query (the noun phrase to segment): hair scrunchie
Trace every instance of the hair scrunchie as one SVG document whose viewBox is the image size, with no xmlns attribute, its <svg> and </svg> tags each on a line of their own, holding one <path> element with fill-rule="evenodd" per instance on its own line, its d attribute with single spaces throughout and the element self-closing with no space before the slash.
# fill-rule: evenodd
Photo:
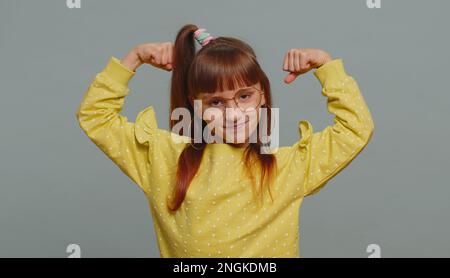
<svg viewBox="0 0 450 278">
<path fill-rule="evenodd" d="M 199 28 L 194 32 L 194 36 L 196 40 L 202 47 L 206 45 L 212 40 L 215 38 L 209 34 L 211 33 L 206 32 L 206 29 L 204 28 Z"/>
</svg>

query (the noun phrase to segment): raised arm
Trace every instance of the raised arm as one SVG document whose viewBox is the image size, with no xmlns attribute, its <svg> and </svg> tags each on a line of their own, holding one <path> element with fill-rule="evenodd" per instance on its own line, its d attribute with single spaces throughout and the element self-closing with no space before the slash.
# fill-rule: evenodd
<svg viewBox="0 0 450 278">
<path fill-rule="evenodd" d="M 165 48 L 168 52 L 171 45 L 167 44 L 149 44 L 135 47 L 126 55 L 122 61 L 112 56 L 105 68 L 97 75 L 88 88 L 76 113 L 76 117 L 80 126 L 85 133 L 118 167 L 147 193 L 149 189 L 148 179 L 149 171 L 149 153 L 152 143 L 150 139 L 157 127 L 155 115 L 151 106 L 140 112 L 137 118 L 137 124 L 128 121 L 127 117 L 120 114 L 124 104 L 124 100 L 129 91 L 128 84 L 135 74 L 138 67 L 146 62 L 151 63 L 167 70 L 171 70 L 170 60 L 163 62 L 161 58 L 164 53 Z"/>
<path fill-rule="evenodd" d="M 319 132 L 313 132 L 311 124 L 307 121 L 300 121 L 300 129 L 302 130 L 301 151 L 304 151 L 306 155 L 306 167 L 304 189 L 304 196 L 313 194 L 317 192 L 334 176 L 349 164 L 362 150 L 368 143 L 372 136 L 374 128 L 373 119 L 355 80 L 345 72 L 342 60 L 338 59 L 329 62 L 318 68 L 315 74 L 322 86 L 322 95 L 327 97 L 327 110 L 334 115 L 334 124 L 327 127 Z"/>
<path fill-rule="evenodd" d="M 291 83 L 298 75 L 313 69 L 317 69 L 314 73 L 322 86 L 322 95 L 327 97 L 327 110 L 334 115 L 333 124 L 318 132 L 314 132 L 311 123 L 306 120 L 300 120 L 299 125 L 301 139 L 292 146 L 294 152 L 297 157 L 294 161 L 302 161 L 305 171 L 303 186 L 303 196 L 315 194 L 333 177 L 348 165 L 362 150 L 368 143 L 372 136 L 374 128 L 374 121 L 355 80 L 346 73 L 341 59 L 331 59 L 328 53 L 315 49 L 298 49 L 296 54 L 290 55 L 292 62 L 285 62 L 285 70 L 289 70 L 290 74 L 285 79 L 286 83 Z"/>
</svg>

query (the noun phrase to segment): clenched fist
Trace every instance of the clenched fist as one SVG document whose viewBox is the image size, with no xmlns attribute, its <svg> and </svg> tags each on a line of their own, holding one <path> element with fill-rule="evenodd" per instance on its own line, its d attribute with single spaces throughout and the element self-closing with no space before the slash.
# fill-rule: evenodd
<svg viewBox="0 0 450 278">
<path fill-rule="evenodd" d="M 317 68 L 328 62 L 332 60 L 330 54 L 320 49 L 306 48 L 299 48 L 297 49 L 290 49 L 285 55 L 283 67 L 283 70 L 290 72 L 284 79 L 285 83 L 289 84 L 296 79 L 298 75 L 305 73 L 314 68 Z"/>
<path fill-rule="evenodd" d="M 172 42 L 163 42 L 161 43 L 151 43 L 141 44 L 136 46 L 126 55 L 122 61 L 123 65 L 134 71 L 141 65 L 145 63 L 150 64 L 158 68 L 168 71 L 172 70 L 173 57 L 174 45 Z"/>
</svg>

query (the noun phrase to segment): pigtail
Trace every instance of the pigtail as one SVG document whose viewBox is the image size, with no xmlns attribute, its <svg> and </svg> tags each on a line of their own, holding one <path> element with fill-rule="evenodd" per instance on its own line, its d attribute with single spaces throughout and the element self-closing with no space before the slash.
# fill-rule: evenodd
<svg viewBox="0 0 450 278">
<path fill-rule="evenodd" d="M 196 53 L 194 37 L 194 32 L 199 28 L 195 25 L 189 24 L 182 27 L 178 33 L 175 40 L 173 58 L 174 59 L 171 83 L 170 112 L 177 108 L 182 107 L 187 108 L 193 112 L 193 108 L 188 98 L 188 72 Z M 169 119 L 171 129 L 178 122 L 176 120 Z"/>
<path fill-rule="evenodd" d="M 174 48 L 174 57 L 173 70 L 171 84 L 171 94 L 170 109 L 171 113 L 176 108 L 182 107 L 190 110 L 192 121 L 194 116 L 194 109 L 189 99 L 188 73 L 193 60 L 196 54 L 194 32 L 199 28 L 195 25 L 189 24 L 181 28 L 176 37 Z M 193 147 L 190 143 L 182 152 L 179 157 L 176 178 L 176 182 L 173 194 L 172 199 L 167 202 L 169 211 L 176 211 L 181 205 L 184 200 L 190 183 L 197 172 L 201 163 L 204 148 L 199 149 Z M 170 129 L 179 122 L 183 119 L 175 120 L 170 119 Z M 191 129 L 192 137 L 193 134 Z"/>
</svg>

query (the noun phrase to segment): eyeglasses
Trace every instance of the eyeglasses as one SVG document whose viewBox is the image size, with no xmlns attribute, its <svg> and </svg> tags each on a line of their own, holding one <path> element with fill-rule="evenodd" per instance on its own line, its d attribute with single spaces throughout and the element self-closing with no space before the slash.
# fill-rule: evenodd
<svg viewBox="0 0 450 278">
<path fill-rule="evenodd" d="M 202 99 L 202 104 L 206 110 L 206 108 L 217 108 L 225 112 L 227 107 L 226 102 L 233 99 L 237 107 L 243 112 L 247 111 L 249 109 L 255 109 L 260 105 L 264 92 L 255 87 L 249 87 L 240 90 L 236 92 L 233 98 L 213 97 L 206 97 Z"/>
</svg>

